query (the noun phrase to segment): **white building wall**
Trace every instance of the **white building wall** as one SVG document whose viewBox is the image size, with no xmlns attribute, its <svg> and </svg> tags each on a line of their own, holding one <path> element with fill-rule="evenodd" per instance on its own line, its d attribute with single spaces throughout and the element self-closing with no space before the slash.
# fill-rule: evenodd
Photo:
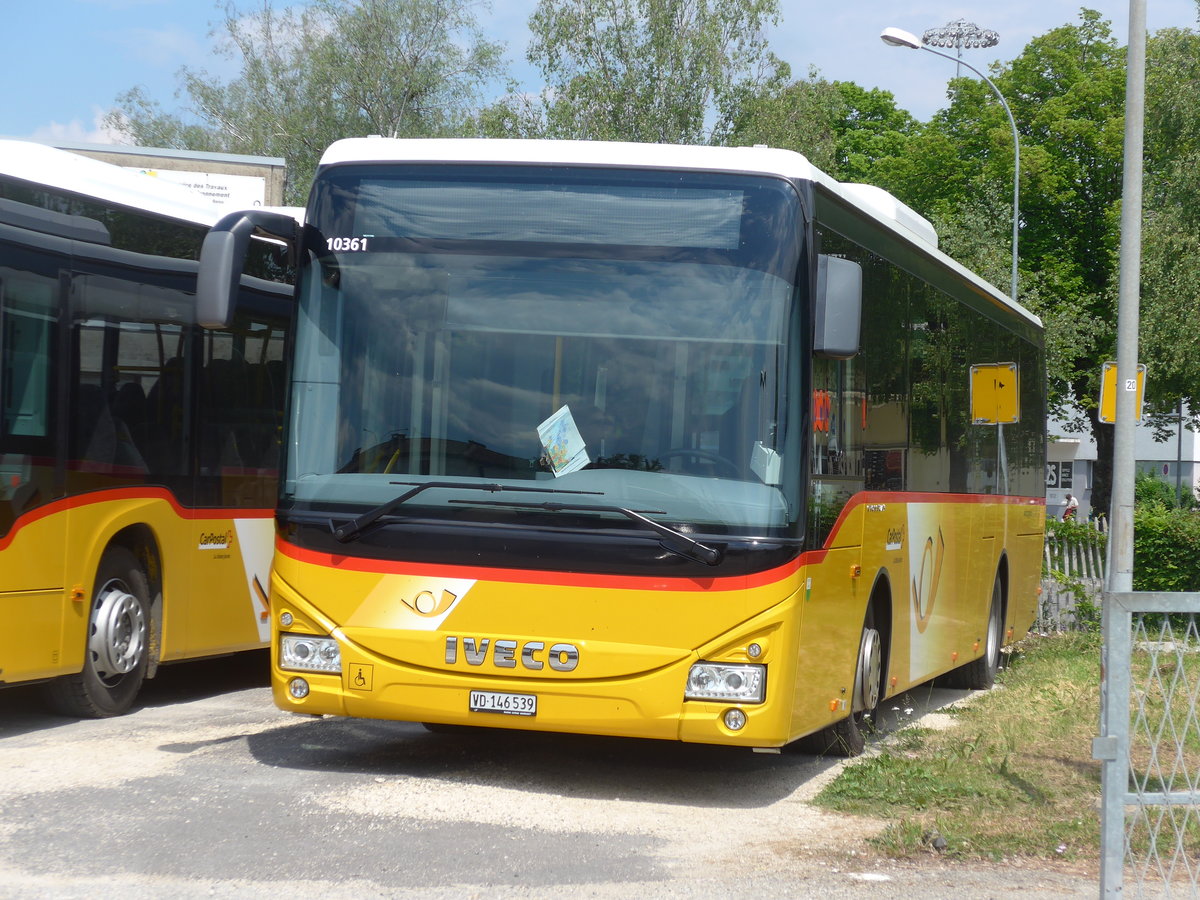
<svg viewBox="0 0 1200 900">
<path fill-rule="evenodd" d="M 1081 434 L 1067 431 L 1061 421 L 1051 420 L 1048 429 L 1046 502 L 1048 512 L 1060 516 L 1064 507 L 1066 494 L 1071 493 L 1080 500 L 1079 517 L 1086 518 L 1093 514 L 1091 502 L 1092 482 L 1097 455 L 1096 444 L 1090 433 Z M 1174 488 L 1177 483 L 1185 490 L 1200 491 L 1200 437 L 1184 425 L 1182 429 L 1172 426 L 1166 439 L 1162 441 L 1155 440 L 1155 430 L 1147 425 L 1139 424 L 1135 430 L 1135 454 L 1138 472 L 1150 472 Z M 1069 485 L 1061 483 L 1065 472 L 1070 479 Z M 1185 417 L 1191 413 L 1185 406 Z"/>
</svg>

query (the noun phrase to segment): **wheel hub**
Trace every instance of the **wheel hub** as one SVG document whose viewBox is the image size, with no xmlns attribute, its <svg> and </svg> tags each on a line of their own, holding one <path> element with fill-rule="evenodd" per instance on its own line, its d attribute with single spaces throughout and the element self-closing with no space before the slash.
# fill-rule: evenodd
<svg viewBox="0 0 1200 900">
<path fill-rule="evenodd" d="M 142 606 L 120 581 L 111 581 L 102 588 L 94 605 L 92 627 L 88 647 L 94 658 L 96 672 L 102 678 L 109 678 L 126 674 L 134 669 L 142 655 L 146 639 L 146 622 Z"/>
<path fill-rule="evenodd" d="M 857 670 L 858 676 L 855 686 L 852 711 L 857 712 L 874 709 L 879 703 L 882 668 L 882 652 L 880 634 L 875 628 L 864 629 Z"/>
</svg>

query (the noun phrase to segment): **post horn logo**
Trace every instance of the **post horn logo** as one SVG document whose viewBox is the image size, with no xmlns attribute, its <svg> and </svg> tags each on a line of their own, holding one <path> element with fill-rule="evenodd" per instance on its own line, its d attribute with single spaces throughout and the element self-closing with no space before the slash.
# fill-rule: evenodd
<svg viewBox="0 0 1200 900">
<path fill-rule="evenodd" d="M 434 592 L 427 590 L 421 591 L 411 598 L 407 596 L 401 597 L 402 602 L 416 613 L 423 616 L 437 616 L 447 611 L 459 597 L 450 591 L 443 589 L 439 598 Z"/>
<path fill-rule="evenodd" d="M 945 551 L 943 534 L 939 526 L 936 549 L 932 535 L 927 538 L 922 555 L 919 572 L 915 574 L 912 580 L 912 603 L 918 632 L 923 634 L 928 626 L 936 600 Z"/>
</svg>

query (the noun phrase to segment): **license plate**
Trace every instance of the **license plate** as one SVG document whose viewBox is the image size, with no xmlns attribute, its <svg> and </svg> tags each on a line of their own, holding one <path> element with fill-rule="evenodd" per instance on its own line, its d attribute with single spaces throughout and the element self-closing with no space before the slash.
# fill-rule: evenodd
<svg viewBox="0 0 1200 900">
<path fill-rule="evenodd" d="M 527 694 L 481 691 L 471 691 L 469 695 L 469 710 L 473 712 L 482 712 L 521 716 L 535 716 L 537 709 L 537 695 Z"/>
</svg>

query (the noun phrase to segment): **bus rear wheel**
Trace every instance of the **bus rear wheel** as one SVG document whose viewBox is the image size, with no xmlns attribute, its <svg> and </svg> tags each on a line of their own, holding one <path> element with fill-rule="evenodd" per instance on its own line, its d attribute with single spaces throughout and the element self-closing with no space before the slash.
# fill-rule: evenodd
<svg viewBox="0 0 1200 900">
<path fill-rule="evenodd" d="M 122 714 L 130 708 L 144 681 L 148 665 L 150 611 L 148 580 L 135 555 L 125 547 L 112 546 L 105 553 L 98 567 L 92 597 L 84 664 L 81 672 L 58 678 L 48 684 L 49 699 L 54 708 L 66 715 L 87 718 L 103 718 Z"/>
<path fill-rule="evenodd" d="M 1001 648 L 1003 632 L 1002 609 L 1002 587 L 1000 577 L 998 574 L 994 582 L 984 640 L 984 654 L 952 673 L 954 685 L 962 689 L 983 690 L 990 689 L 993 685 L 1000 666 Z"/>
</svg>

